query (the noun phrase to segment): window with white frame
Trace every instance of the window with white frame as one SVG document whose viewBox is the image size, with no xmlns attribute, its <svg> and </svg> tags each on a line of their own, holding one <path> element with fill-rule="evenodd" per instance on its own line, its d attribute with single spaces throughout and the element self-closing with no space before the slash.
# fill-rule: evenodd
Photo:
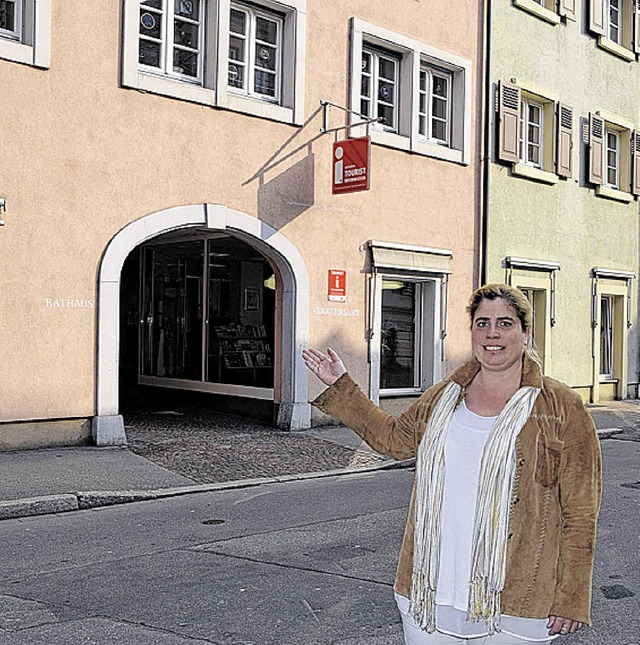
<svg viewBox="0 0 640 645">
<path fill-rule="evenodd" d="M 498 160 L 512 164 L 512 174 L 548 184 L 556 184 L 559 177 L 571 178 L 573 170 L 573 108 L 553 98 L 542 88 L 523 88 L 512 83 L 500 81 L 498 85 L 496 126 L 498 130 L 496 154 Z"/>
<path fill-rule="evenodd" d="M 543 146 L 544 118 L 544 109 L 543 104 L 524 97 L 520 104 L 520 130 L 519 151 L 520 163 L 537 168 L 543 168 L 544 151 Z"/>
<path fill-rule="evenodd" d="M 640 195 L 640 130 L 634 128 L 633 124 L 618 116 L 600 111 L 589 114 L 588 133 L 588 181 L 595 185 L 596 195 L 624 202 L 632 202 L 634 196 Z"/>
<path fill-rule="evenodd" d="M 50 64 L 51 16 L 51 0 L 0 0 L 0 58 L 37 67 L 48 68 Z"/>
<path fill-rule="evenodd" d="M 640 51 L 640 4 L 635 0 L 589 0 L 587 4 L 589 9 L 588 16 L 588 26 L 591 32 L 598 36 L 598 43 L 600 47 L 628 61 L 636 61 L 636 56 Z"/>
<path fill-rule="evenodd" d="M 450 145 L 451 119 L 451 73 L 447 71 L 422 64 L 420 72 L 418 131 L 420 136 L 446 146 Z"/>
<path fill-rule="evenodd" d="M 559 25 L 562 17 L 572 20 L 576 20 L 576 0 L 513 0 L 513 5 L 547 22 L 555 25 Z"/>
<path fill-rule="evenodd" d="M 0 0 L 0 37 L 19 40 L 21 36 L 21 28 L 22 0 Z"/>
<path fill-rule="evenodd" d="M 378 119 L 383 128 L 397 133 L 398 129 L 399 70 L 400 66 L 400 60 L 398 56 L 371 48 L 363 48 L 362 53 L 361 92 L 360 109 L 361 115 L 365 118 Z"/>
<path fill-rule="evenodd" d="M 605 132 L 605 152 L 604 159 L 605 167 L 604 171 L 605 181 L 605 185 L 610 188 L 616 189 L 620 189 L 620 132 L 606 127 Z"/>
<path fill-rule="evenodd" d="M 203 71 L 203 14 L 206 4 L 205 0 L 141 0 L 140 8 L 138 58 L 141 68 L 158 73 L 170 75 L 187 80 L 202 81 Z"/>
<path fill-rule="evenodd" d="M 306 0 L 257 0 L 253 2 L 236 2 L 232 0 L 124 0 L 123 86 L 246 113 L 283 122 L 300 124 L 304 122 L 304 96 L 306 36 Z"/>
<path fill-rule="evenodd" d="M 605 17 L 605 26 L 608 38 L 618 44 L 622 44 L 621 40 L 622 32 L 621 7 L 621 0 L 606 0 Z"/>
<path fill-rule="evenodd" d="M 277 14 L 250 6 L 232 3 L 230 13 L 228 84 L 229 90 L 276 102 L 280 101 L 281 73 L 281 61 L 283 20 Z"/>
<path fill-rule="evenodd" d="M 601 296 L 600 304 L 601 308 L 600 315 L 600 373 L 601 379 L 612 379 L 614 368 L 613 352 L 614 342 L 614 296 Z"/>
<path fill-rule="evenodd" d="M 363 118 L 381 120 L 368 128 L 372 142 L 437 158 L 465 164 L 470 163 L 471 99 L 471 63 L 466 59 L 352 17 L 350 106 L 353 111 L 352 122 L 356 123 Z M 354 135 L 365 134 L 365 127 L 352 129 Z"/>
</svg>

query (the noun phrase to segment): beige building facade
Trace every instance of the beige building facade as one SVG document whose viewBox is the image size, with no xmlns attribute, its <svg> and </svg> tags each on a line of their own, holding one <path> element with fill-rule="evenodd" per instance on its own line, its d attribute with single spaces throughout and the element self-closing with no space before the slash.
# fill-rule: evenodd
<svg viewBox="0 0 640 645">
<path fill-rule="evenodd" d="M 315 416 L 308 402 L 320 389 L 309 379 L 299 352 L 308 345 L 335 348 L 365 391 L 388 407 L 405 404 L 467 356 L 469 348 L 465 303 L 478 278 L 476 216 L 479 206 L 478 142 L 481 23 L 477 1 L 385 3 L 296 0 L 240 2 L 233 0 L 17 0 L 4 3 L 0 18 L 0 70 L 3 143 L 0 178 L 0 281 L 2 297 L 0 308 L 0 448 L 94 440 L 99 445 L 125 443 L 126 404 L 143 391 L 145 401 L 178 395 L 204 397 L 208 406 L 266 417 L 279 428 L 298 429 L 326 421 Z M 335 140 L 370 136 L 370 189 L 349 194 L 332 194 Z"/>
</svg>

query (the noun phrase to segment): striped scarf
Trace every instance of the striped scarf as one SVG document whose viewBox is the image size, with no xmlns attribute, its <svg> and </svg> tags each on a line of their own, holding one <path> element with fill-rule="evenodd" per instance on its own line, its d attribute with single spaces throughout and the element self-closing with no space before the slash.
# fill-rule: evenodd
<svg viewBox="0 0 640 645">
<path fill-rule="evenodd" d="M 509 510 L 515 472 L 515 440 L 528 419 L 540 389 L 533 387 L 521 387 L 511 398 L 494 423 L 482 454 L 472 539 L 472 557 L 467 616 L 473 622 L 485 618 L 489 635 L 495 634 L 500 618 L 500 598 L 504 586 Z M 445 459 L 445 444 L 451 419 L 464 394 L 461 386 L 452 381 L 447 385 L 430 418 L 418 450 L 416 465 L 416 480 L 413 570 L 410 603 L 410 613 L 420 627 L 430 633 L 435 631 L 435 603 L 439 568 Z"/>
</svg>

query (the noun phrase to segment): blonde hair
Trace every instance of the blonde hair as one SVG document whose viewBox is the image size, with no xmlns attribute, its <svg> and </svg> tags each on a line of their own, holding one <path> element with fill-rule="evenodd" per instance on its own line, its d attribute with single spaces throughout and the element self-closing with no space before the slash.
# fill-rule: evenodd
<svg viewBox="0 0 640 645">
<path fill-rule="evenodd" d="M 472 325 L 477 309 L 484 300 L 491 300 L 502 299 L 514 310 L 521 325 L 523 332 L 528 332 L 527 341 L 525 345 L 525 350 L 532 359 L 541 366 L 542 362 L 538 353 L 535 347 L 531 333 L 533 321 L 533 310 L 529 301 L 523 292 L 516 288 L 510 285 L 498 283 L 482 285 L 472 293 L 467 309 L 470 317 L 470 322 Z"/>
</svg>

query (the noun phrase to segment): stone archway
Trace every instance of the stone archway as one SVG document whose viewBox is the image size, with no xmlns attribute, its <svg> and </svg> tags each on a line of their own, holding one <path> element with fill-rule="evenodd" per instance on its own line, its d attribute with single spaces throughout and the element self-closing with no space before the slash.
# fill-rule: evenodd
<svg viewBox="0 0 640 645">
<path fill-rule="evenodd" d="M 118 384 L 119 372 L 119 348 L 120 282 L 123 263 L 134 248 L 159 235 L 179 229 L 195 228 L 224 231 L 253 246 L 271 260 L 277 268 L 281 284 L 281 320 L 280 324 L 281 348 L 278 401 L 279 405 L 278 426 L 292 430 L 310 427 L 310 406 L 308 402 L 308 374 L 301 356 L 301 349 L 307 345 L 309 320 L 309 281 L 305 263 L 294 245 L 275 229 L 248 214 L 219 205 L 207 203 L 170 208 L 150 214 L 131 223 L 118 232 L 106 247 L 99 269 L 97 307 L 97 365 L 96 382 L 97 412 L 92 421 L 93 437 L 97 445 L 125 445 L 126 441 L 123 419 L 119 412 Z"/>
</svg>

